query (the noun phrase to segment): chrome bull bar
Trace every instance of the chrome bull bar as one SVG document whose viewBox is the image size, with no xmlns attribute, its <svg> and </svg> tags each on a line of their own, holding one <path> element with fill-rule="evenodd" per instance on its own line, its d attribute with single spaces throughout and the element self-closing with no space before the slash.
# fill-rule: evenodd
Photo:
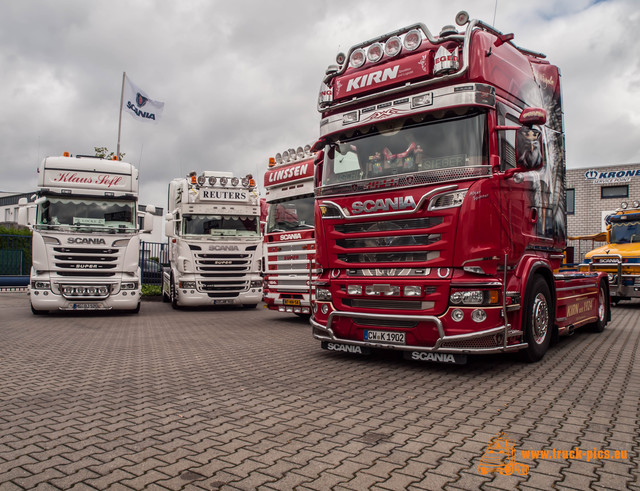
<svg viewBox="0 0 640 491">
<path fill-rule="evenodd" d="M 366 347 L 407 351 L 432 352 L 460 354 L 486 354 L 516 351 L 527 347 L 528 343 L 520 343 L 512 345 L 506 345 L 506 335 L 503 343 L 496 343 L 495 347 L 480 348 L 468 347 L 441 347 L 445 343 L 467 341 L 480 338 L 507 333 L 508 326 L 500 326 L 486 330 L 465 334 L 448 336 L 444 333 L 444 328 L 440 319 L 434 316 L 410 315 L 393 316 L 386 314 L 361 313 L 355 312 L 333 311 L 329 315 L 326 327 L 310 318 L 310 322 L 314 330 L 313 334 L 314 338 L 323 341 L 333 342 Z M 401 345 L 344 339 L 337 336 L 331 327 L 334 317 L 344 317 L 379 320 L 387 320 L 392 319 L 406 321 L 431 322 L 436 325 L 438 332 L 438 339 L 433 347 L 405 345 Z M 316 332 L 316 330 L 323 331 L 324 335 Z"/>
</svg>

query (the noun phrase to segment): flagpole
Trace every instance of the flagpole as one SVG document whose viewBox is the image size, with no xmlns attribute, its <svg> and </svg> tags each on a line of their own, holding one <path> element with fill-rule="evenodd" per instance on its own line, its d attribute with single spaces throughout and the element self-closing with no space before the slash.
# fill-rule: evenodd
<svg viewBox="0 0 640 491">
<path fill-rule="evenodd" d="M 118 133 L 117 146 L 116 156 L 119 161 L 120 159 L 120 148 L 121 128 L 122 112 L 123 100 L 125 81 L 126 76 L 126 72 L 123 72 L 122 86 L 121 93 L 120 103 L 119 116 Z"/>
</svg>

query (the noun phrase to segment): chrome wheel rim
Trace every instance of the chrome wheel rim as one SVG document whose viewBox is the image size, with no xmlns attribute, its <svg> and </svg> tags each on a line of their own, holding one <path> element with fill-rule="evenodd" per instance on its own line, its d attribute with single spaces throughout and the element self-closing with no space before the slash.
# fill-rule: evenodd
<svg viewBox="0 0 640 491">
<path fill-rule="evenodd" d="M 546 297 L 542 293 L 538 293 L 535 297 L 532 312 L 533 341 L 537 344 L 542 344 L 546 337 L 549 327 L 549 311 Z"/>
</svg>

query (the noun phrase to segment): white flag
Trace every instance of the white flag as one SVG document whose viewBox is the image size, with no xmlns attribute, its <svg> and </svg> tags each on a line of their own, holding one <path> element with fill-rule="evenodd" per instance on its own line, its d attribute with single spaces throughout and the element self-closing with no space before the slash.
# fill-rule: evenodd
<svg viewBox="0 0 640 491">
<path fill-rule="evenodd" d="M 123 96 L 123 105 L 122 109 L 129 114 L 135 119 L 139 121 L 150 122 L 157 122 L 161 117 L 164 105 L 164 102 L 152 100 L 144 91 L 137 86 L 126 76 L 125 77 Z"/>
</svg>

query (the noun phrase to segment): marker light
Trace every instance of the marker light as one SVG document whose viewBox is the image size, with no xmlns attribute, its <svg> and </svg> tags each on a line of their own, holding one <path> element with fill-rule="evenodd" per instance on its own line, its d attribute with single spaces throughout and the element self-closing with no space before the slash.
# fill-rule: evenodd
<svg viewBox="0 0 640 491">
<path fill-rule="evenodd" d="M 632 204 L 633 208 L 639 208 L 640 206 L 640 201 L 633 201 Z"/>
<path fill-rule="evenodd" d="M 249 186 L 250 188 L 254 188 L 256 186 L 255 181 L 252 177 L 249 181 Z"/>
<path fill-rule="evenodd" d="M 299 159 L 305 158 L 304 157 L 305 153 L 302 147 L 298 147 L 297 150 L 297 155 Z"/>
<path fill-rule="evenodd" d="M 402 46 L 402 42 L 398 36 L 393 36 L 386 42 L 384 50 L 386 56 L 391 57 L 398 55 L 400 53 Z"/>
<path fill-rule="evenodd" d="M 282 158 L 284 162 L 288 162 L 289 160 L 289 155 L 288 151 L 285 150 L 282 154 Z"/>
<path fill-rule="evenodd" d="M 620 204 L 620 208 L 624 210 L 628 208 L 628 204 L 627 202 L 623 202 Z"/>
<path fill-rule="evenodd" d="M 198 185 L 203 186 L 205 183 L 205 177 L 202 175 L 197 177 L 197 181 Z"/>
<path fill-rule="evenodd" d="M 275 157 L 275 162 L 278 163 L 278 164 L 283 162 L 283 157 L 281 153 L 277 153 Z"/>
<path fill-rule="evenodd" d="M 384 50 L 382 44 L 377 42 L 370 46 L 367 53 L 367 57 L 369 61 L 373 63 L 378 62 L 382 58 Z"/>
<path fill-rule="evenodd" d="M 234 176 L 231 180 L 231 184 L 232 186 L 236 186 L 240 183 L 239 178 L 235 177 Z"/>
<path fill-rule="evenodd" d="M 208 179 L 209 184 L 210 186 L 214 186 L 216 184 L 217 180 L 215 176 L 210 176 Z"/>
<path fill-rule="evenodd" d="M 64 157 L 69 157 L 70 155 L 70 153 L 65 151 L 63 154 Z"/>
<path fill-rule="evenodd" d="M 227 177 L 221 177 L 220 179 L 220 183 L 222 186 L 226 186 L 227 185 L 228 179 Z"/>
<path fill-rule="evenodd" d="M 270 168 L 275 166 L 276 164 L 276 160 L 272 157 L 269 158 L 268 167 Z"/>
<path fill-rule="evenodd" d="M 304 151 L 306 154 L 310 154 L 311 148 L 311 146 L 307 144 L 306 146 L 305 144 Z"/>
<path fill-rule="evenodd" d="M 420 32 L 416 28 L 407 33 L 404 39 L 404 43 L 403 44 L 405 49 L 412 51 L 416 50 L 421 45 L 422 39 Z"/>
<path fill-rule="evenodd" d="M 296 160 L 296 151 L 292 148 L 291 147 L 288 151 L 289 157 L 291 161 Z"/>
<path fill-rule="evenodd" d="M 351 55 L 350 58 L 350 63 L 354 68 L 358 68 L 360 67 L 365 63 L 366 59 L 365 51 L 361 48 L 357 48 L 359 49 L 354 50 Z"/>
<path fill-rule="evenodd" d="M 191 178 L 190 180 L 191 184 L 196 184 L 197 182 L 197 178 L 195 174 L 193 174 L 190 176 Z"/>
<path fill-rule="evenodd" d="M 244 177 L 243 179 L 242 177 L 242 186 L 244 187 L 248 187 L 250 181 L 248 177 Z"/>
<path fill-rule="evenodd" d="M 344 53 L 340 52 L 336 57 L 336 61 L 339 65 L 343 65 L 346 59 L 346 55 Z"/>
</svg>

